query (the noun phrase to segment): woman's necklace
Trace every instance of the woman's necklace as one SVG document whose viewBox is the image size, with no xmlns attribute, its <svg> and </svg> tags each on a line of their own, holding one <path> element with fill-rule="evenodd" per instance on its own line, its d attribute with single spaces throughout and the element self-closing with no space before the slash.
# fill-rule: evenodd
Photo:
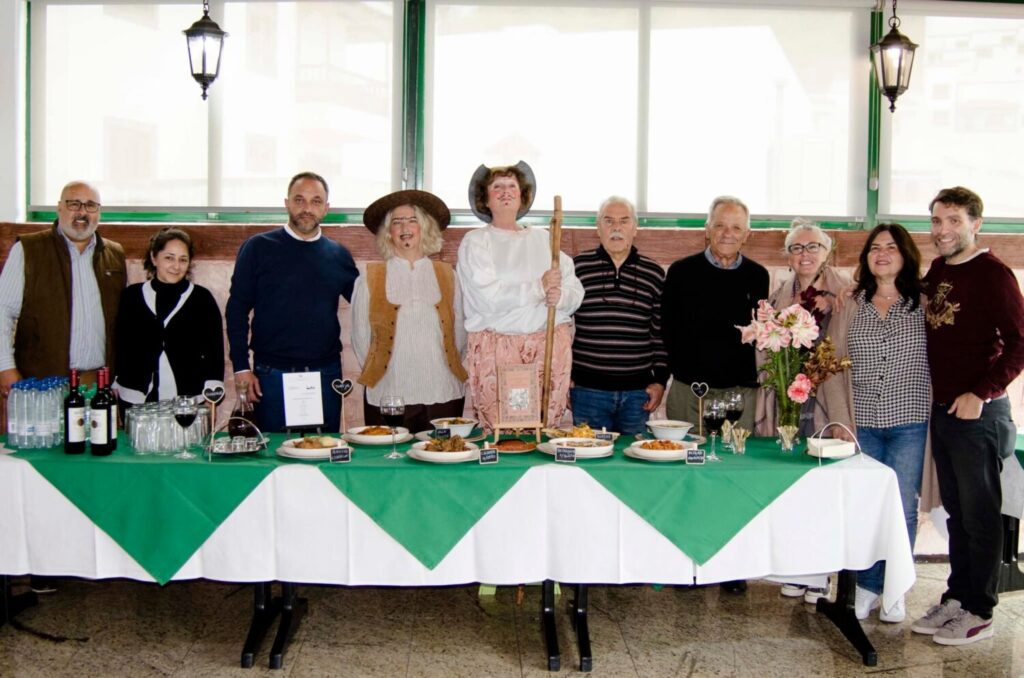
<svg viewBox="0 0 1024 678">
<path fill-rule="evenodd" d="M 899 293 L 888 295 L 882 293 L 880 289 L 876 289 L 876 295 L 887 301 L 893 301 L 899 297 Z"/>
</svg>

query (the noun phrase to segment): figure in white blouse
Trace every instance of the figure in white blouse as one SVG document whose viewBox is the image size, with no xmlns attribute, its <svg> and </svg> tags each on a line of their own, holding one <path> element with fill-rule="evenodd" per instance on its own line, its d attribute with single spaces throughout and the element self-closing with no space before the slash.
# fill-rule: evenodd
<svg viewBox="0 0 1024 678">
<path fill-rule="evenodd" d="M 352 301 L 352 345 L 363 370 L 358 380 L 365 388 L 364 417 L 367 424 L 385 424 L 379 408 L 383 396 L 402 396 L 406 407 L 402 426 L 414 431 L 430 429 L 430 419 L 462 416 L 467 373 L 462 365 L 466 336 L 459 285 L 451 265 L 427 258 L 442 249 L 442 231 L 450 223 L 450 211 L 441 199 L 424 191 L 404 190 L 381 197 L 364 211 L 364 225 L 377 236 L 376 245 L 385 261 L 368 263 L 366 273 L 356 280 Z"/>
<path fill-rule="evenodd" d="M 485 428 L 492 430 L 497 416 L 497 369 L 500 364 L 537 364 L 538 384 L 542 378 L 548 306 L 557 309 L 553 346 L 551 395 L 545 421 L 552 425 L 559 423 L 566 409 L 571 376 L 572 315 L 582 302 L 584 291 L 575 274 L 572 259 L 562 252 L 559 270 L 551 267 L 550 235 L 547 230 L 516 223 L 530 210 L 537 186 L 532 170 L 525 162 L 513 166 L 489 168 L 481 164 L 470 181 L 469 194 L 471 209 L 488 226 L 467 232 L 459 248 L 457 270 L 465 301 L 465 319 L 468 336 L 467 363 L 471 396 L 479 420 Z"/>
</svg>

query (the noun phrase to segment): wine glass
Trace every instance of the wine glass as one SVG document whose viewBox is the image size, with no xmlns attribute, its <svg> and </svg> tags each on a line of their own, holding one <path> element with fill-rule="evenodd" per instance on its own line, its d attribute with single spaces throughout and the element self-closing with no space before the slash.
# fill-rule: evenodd
<svg viewBox="0 0 1024 678">
<path fill-rule="evenodd" d="M 726 401 L 720 398 L 715 397 L 707 400 L 704 405 L 703 418 L 704 425 L 711 438 L 710 452 L 706 458 L 710 461 L 721 461 L 716 452 L 716 443 L 718 434 L 719 434 L 726 419 Z"/>
<path fill-rule="evenodd" d="M 195 421 L 197 414 L 197 409 L 195 404 L 191 397 L 185 396 L 177 396 L 174 400 L 173 411 L 175 419 L 178 424 L 182 429 L 182 450 L 174 456 L 179 459 L 195 459 L 196 455 L 188 451 L 187 441 L 187 430 Z"/>
<path fill-rule="evenodd" d="M 391 459 L 398 459 L 404 457 L 404 453 L 397 452 L 396 445 L 397 427 L 402 423 L 405 410 L 405 405 L 401 396 L 387 395 L 382 397 L 380 404 L 380 410 L 385 422 L 392 430 L 392 451 L 384 458 Z"/>
<path fill-rule="evenodd" d="M 740 419 L 743 413 L 745 404 L 743 393 L 737 390 L 730 390 L 725 393 L 724 398 L 726 406 L 725 417 L 734 427 Z M 731 437 L 726 447 L 731 450 L 735 450 Z"/>
</svg>

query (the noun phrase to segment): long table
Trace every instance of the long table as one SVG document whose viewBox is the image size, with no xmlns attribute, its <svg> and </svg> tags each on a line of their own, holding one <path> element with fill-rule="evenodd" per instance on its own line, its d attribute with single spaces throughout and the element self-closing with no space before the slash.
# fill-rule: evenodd
<svg viewBox="0 0 1024 678">
<path fill-rule="evenodd" d="M 623 441 L 612 458 L 563 464 L 544 454 L 504 455 L 497 466 L 427 464 L 410 459 L 384 460 L 386 448 L 356 447 L 351 464 L 295 462 L 270 456 L 184 461 L 170 457 L 135 457 L 124 442 L 112 458 L 67 457 L 57 450 L 0 455 L 0 573 L 66 575 L 97 579 L 119 577 L 155 582 L 199 578 L 236 582 L 278 581 L 350 585 L 446 585 L 479 582 L 506 584 L 545 580 L 615 584 L 647 582 L 690 585 L 770 576 L 790 580 L 841 570 L 863 570 L 878 560 L 887 560 L 883 604 L 889 605 L 908 590 L 916 578 L 894 473 L 865 455 L 821 465 L 805 455 L 783 455 L 771 440 L 748 441 L 748 454 L 701 466 L 647 463 L 622 456 Z"/>
</svg>

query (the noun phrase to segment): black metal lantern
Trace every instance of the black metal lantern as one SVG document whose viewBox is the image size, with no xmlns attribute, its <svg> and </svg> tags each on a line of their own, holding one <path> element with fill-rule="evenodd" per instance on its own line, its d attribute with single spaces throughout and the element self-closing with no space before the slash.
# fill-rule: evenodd
<svg viewBox="0 0 1024 678">
<path fill-rule="evenodd" d="M 228 34 L 219 27 L 209 16 L 209 2 L 204 0 L 203 4 L 204 16 L 183 32 L 186 36 L 190 66 L 192 77 L 202 86 L 202 98 L 207 100 L 207 89 L 218 76 L 224 39 Z"/>
<path fill-rule="evenodd" d="M 881 91 L 890 101 L 890 111 L 895 112 L 895 99 L 908 89 L 914 58 L 915 51 L 918 46 L 897 30 L 900 21 L 896 14 L 896 0 L 893 0 L 892 15 L 889 20 L 890 31 L 880 40 L 871 46 L 872 60 L 876 80 Z"/>
</svg>

